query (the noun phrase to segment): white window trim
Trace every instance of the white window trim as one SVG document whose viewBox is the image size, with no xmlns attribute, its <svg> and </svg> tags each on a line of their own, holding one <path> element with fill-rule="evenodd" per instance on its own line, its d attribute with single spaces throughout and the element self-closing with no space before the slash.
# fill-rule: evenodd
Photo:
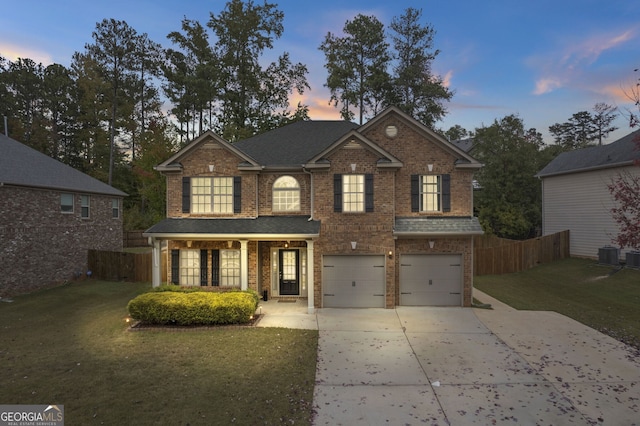
<svg viewBox="0 0 640 426">
<path fill-rule="evenodd" d="M 59 198 L 60 202 L 60 210 L 62 214 L 73 214 L 75 209 L 74 206 L 75 202 L 75 198 L 73 193 L 61 193 Z M 63 204 L 63 196 L 65 196 L 66 195 L 71 197 L 71 210 L 67 211 L 63 210 L 63 206 L 68 206 L 68 204 Z"/>
<path fill-rule="evenodd" d="M 219 267 L 219 287 L 241 287 L 241 250 L 220 250 Z M 233 265 L 233 261 L 238 264 Z M 233 266 L 228 266 L 230 264 Z"/>
<path fill-rule="evenodd" d="M 234 186 L 233 177 L 224 176 L 222 177 L 193 177 L 191 180 L 191 212 L 197 214 L 233 214 L 234 210 L 234 197 L 233 188 Z M 224 180 L 226 184 L 220 184 Z M 203 183 L 208 181 L 208 185 Z"/>
<path fill-rule="evenodd" d="M 441 175 L 420 175 L 419 179 L 419 206 L 420 212 L 442 212 L 442 179 Z M 436 191 L 424 191 L 425 187 L 430 188 L 434 183 L 425 182 L 430 177 L 436 177 L 435 187 L 436 185 Z M 436 208 L 429 208 L 429 198 L 431 198 L 431 204 L 437 204 Z"/>
<path fill-rule="evenodd" d="M 179 279 L 180 285 L 189 286 L 200 286 L 200 249 L 181 249 L 180 252 Z"/>
<path fill-rule="evenodd" d="M 80 196 L 81 203 L 80 208 L 80 217 L 83 219 L 90 219 L 91 215 L 91 196 L 87 194 L 84 194 Z M 85 217 L 84 212 L 84 211 L 85 207 L 87 213 Z M 87 203 L 85 206 L 84 202 L 86 198 Z"/>
<path fill-rule="evenodd" d="M 344 174 L 342 177 L 342 212 L 347 213 L 365 213 L 365 174 Z M 360 187 L 360 189 L 352 190 L 354 185 Z M 359 178 L 354 182 L 350 182 L 352 178 Z"/>
<path fill-rule="evenodd" d="M 287 175 L 279 177 L 273 184 L 272 193 L 272 210 L 275 212 L 299 212 L 301 209 L 300 185 L 297 179 L 292 176 Z M 277 187 L 277 184 L 284 181 L 285 179 L 292 180 L 295 184 L 295 186 L 287 187 Z M 284 195 L 284 201 L 279 197 L 283 195 Z M 280 208 L 283 204 L 286 208 Z M 290 192 L 290 197 L 286 194 Z M 277 193 L 278 197 L 275 197 Z"/>
</svg>

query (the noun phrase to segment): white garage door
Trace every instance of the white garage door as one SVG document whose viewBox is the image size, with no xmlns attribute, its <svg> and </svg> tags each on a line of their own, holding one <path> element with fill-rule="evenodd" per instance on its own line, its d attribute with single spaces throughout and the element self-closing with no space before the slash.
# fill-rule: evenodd
<svg viewBox="0 0 640 426">
<path fill-rule="evenodd" d="M 359 308 L 370 307 L 385 307 L 385 256 L 323 256 L 323 307 L 355 307 Z"/>
<path fill-rule="evenodd" d="M 400 265 L 400 305 L 407 306 L 462 306 L 462 255 L 402 255 Z"/>
</svg>

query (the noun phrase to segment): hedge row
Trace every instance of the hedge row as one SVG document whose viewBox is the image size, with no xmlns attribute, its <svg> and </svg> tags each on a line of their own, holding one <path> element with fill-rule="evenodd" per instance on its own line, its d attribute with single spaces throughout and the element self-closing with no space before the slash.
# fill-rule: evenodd
<svg viewBox="0 0 640 426">
<path fill-rule="evenodd" d="M 241 324 L 248 323 L 254 314 L 258 303 L 258 296 L 252 292 L 235 291 L 227 292 L 188 291 L 164 289 L 161 291 L 154 291 L 142 294 L 131 300 L 128 305 L 129 313 L 132 318 L 145 324 L 164 325 L 210 325 Z"/>
</svg>

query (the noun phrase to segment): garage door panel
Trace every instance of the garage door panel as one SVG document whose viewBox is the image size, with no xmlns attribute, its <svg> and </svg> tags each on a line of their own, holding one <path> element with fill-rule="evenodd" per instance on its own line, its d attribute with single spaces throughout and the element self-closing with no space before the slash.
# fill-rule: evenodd
<svg viewBox="0 0 640 426">
<path fill-rule="evenodd" d="M 384 256 L 324 256 L 323 279 L 323 307 L 384 307 L 385 303 L 384 287 L 385 279 Z"/>
<path fill-rule="evenodd" d="M 462 299 L 462 264 L 460 255 L 403 255 L 400 264 L 400 305 L 409 306 L 460 306 Z"/>
</svg>

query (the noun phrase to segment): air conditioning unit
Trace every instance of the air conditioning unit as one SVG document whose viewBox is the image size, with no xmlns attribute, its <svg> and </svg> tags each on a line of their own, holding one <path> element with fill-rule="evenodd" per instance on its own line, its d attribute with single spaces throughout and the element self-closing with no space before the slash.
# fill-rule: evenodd
<svg viewBox="0 0 640 426">
<path fill-rule="evenodd" d="M 616 247 L 606 246 L 598 249 L 598 254 L 599 264 L 611 265 L 615 265 L 615 266 L 619 265 L 618 254 L 618 250 Z"/>
<path fill-rule="evenodd" d="M 632 268 L 640 268 L 640 251 L 631 251 L 626 253 L 626 266 Z"/>
</svg>

